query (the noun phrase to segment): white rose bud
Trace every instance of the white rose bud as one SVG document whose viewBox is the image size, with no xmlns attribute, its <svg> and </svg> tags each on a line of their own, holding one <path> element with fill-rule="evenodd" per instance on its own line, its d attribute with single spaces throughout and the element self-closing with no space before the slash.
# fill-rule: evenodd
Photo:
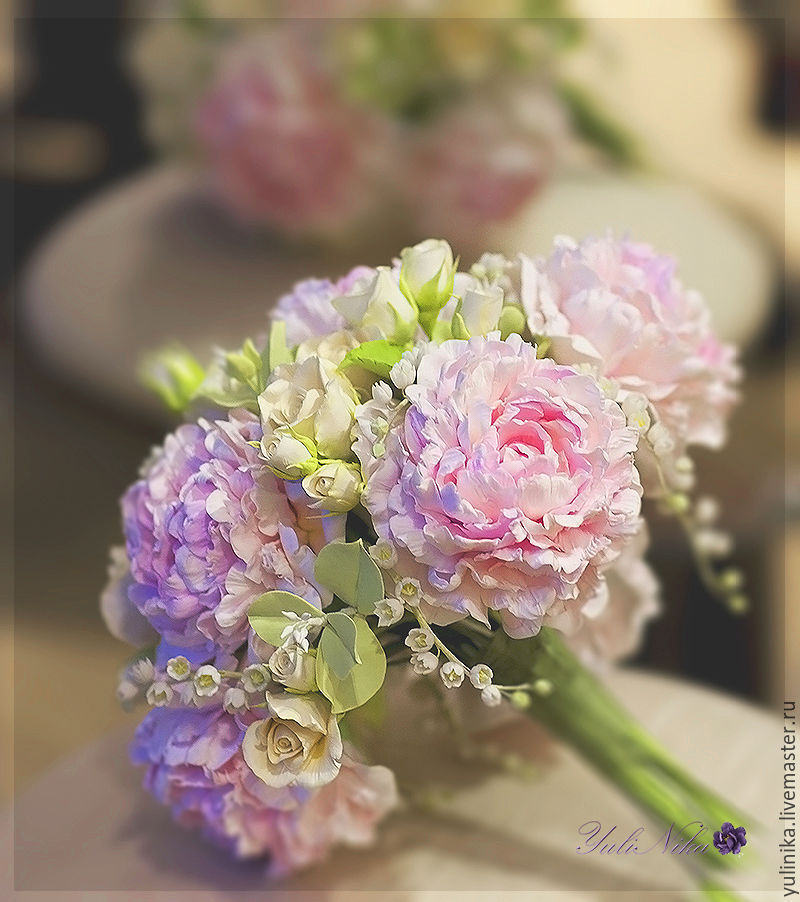
<svg viewBox="0 0 800 902">
<path fill-rule="evenodd" d="M 389 267 L 378 267 L 373 276 L 358 280 L 350 294 L 333 300 L 332 305 L 346 320 L 352 326 L 369 330 L 376 330 L 387 339 L 400 343 L 408 341 L 413 337 L 417 327 L 418 317 L 416 306 L 400 289 Z"/>
<path fill-rule="evenodd" d="M 453 291 L 456 268 L 451 247 L 445 240 L 428 239 L 401 251 L 400 286 L 404 294 L 415 302 L 420 311 L 420 322 L 431 324 L 435 319 L 437 312 L 449 299 Z"/>
<path fill-rule="evenodd" d="M 343 746 L 337 719 L 331 712 L 331 704 L 319 694 L 303 695 L 266 693 L 271 718 L 251 723 L 246 732 L 241 746 L 245 761 L 256 776 L 269 786 L 278 788 L 288 786 L 320 787 L 332 781 L 340 770 Z"/>
<path fill-rule="evenodd" d="M 497 285 L 489 285 L 484 287 L 475 286 L 468 289 L 464 292 L 462 300 L 461 315 L 467 328 L 471 335 L 485 335 L 497 328 L 503 306 L 503 289 Z"/>
<path fill-rule="evenodd" d="M 265 434 L 261 441 L 261 448 L 262 456 L 267 466 L 280 477 L 292 480 L 299 479 L 313 472 L 319 464 L 311 442 L 307 439 L 302 440 L 291 435 L 288 429 L 279 429 L 274 432 Z"/>
<path fill-rule="evenodd" d="M 284 429 L 296 438 L 309 440 L 321 456 L 336 459 L 345 459 L 351 455 L 351 434 L 358 397 L 352 385 L 337 369 L 336 363 L 311 355 L 301 362 L 279 366 L 274 372 L 270 382 L 258 398 L 261 417 L 266 432 L 275 432 Z"/>
<path fill-rule="evenodd" d="M 315 656 L 295 645 L 280 646 L 270 657 L 268 665 L 275 681 L 293 690 L 300 692 L 308 692 L 316 690 L 315 668 L 316 660 Z"/>
<path fill-rule="evenodd" d="M 322 466 L 313 473 L 305 477 L 302 482 L 303 489 L 310 498 L 315 499 L 312 504 L 314 508 L 327 510 L 333 513 L 343 513 L 350 510 L 359 503 L 363 485 L 359 465 L 336 461 Z"/>
</svg>

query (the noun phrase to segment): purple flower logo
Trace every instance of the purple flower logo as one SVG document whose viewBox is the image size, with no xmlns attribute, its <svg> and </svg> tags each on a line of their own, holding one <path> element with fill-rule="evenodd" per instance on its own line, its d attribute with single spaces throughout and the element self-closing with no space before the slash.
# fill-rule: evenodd
<svg viewBox="0 0 800 902">
<path fill-rule="evenodd" d="M 713 837 L 713 843 L 720 854 L 725 855 L 730 853 L 738 855 L 741 851 L 742 847 L 747 844 L 745 827 L 738 827 L 734 828 L 730 822 L 725 822 L 721 826 L 719 831 L 714 832 Z"/>
</svg>

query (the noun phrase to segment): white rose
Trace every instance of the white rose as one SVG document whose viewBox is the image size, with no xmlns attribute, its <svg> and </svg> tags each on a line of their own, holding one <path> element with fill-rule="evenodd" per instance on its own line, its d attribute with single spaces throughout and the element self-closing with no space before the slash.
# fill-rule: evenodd
<svg viewBox="0 0 800 902">
<path fill-rule="evenodd" d="M 318 509 L 322 509 L 335 513 L 343 513 L 350 510 L 359 503 L 363 485 L 359 465 L 337 461 L 324 465 L 303 479 L 302 486 L 307 495 L 315 501 L 311 505 Z"/>
<path fill-rule="evenodd" d="M 276 682 L 296 691 L 305 692 L 316 690 L 315 667 L 316 661 L 315 656 L 295 645 L 291 644 L 277 648 L 268 661 L 268 666 Z"/>
<path fill-rule="evenodd" d="M 259 407 L 265 432 L 275 432 L 284 427 L 290 427 L 295 435 L 308 439 L 315 444 L 321 456 L 339 459 L 351 457 L 351 443 L 350 434 L 354 421 L 354 414 L 358 399 L 352 384 L 338 372 L 335 363 L 313 355 L 298 363 L 285 364 L 277 368 L 269 383 L 259 397 Z"/>
<path fill-rule="evenodd" d="M 295 695 L 288 693 L 267 693 L 268 707 L 271 715 L 270 719 L 257 721 L 249 726 L 243 739 L 242 750 L 245 761 L 256 776 L 269 786 L 275 787 L 294 786 L 317 787 L 330 783 L 339 772 L 343 750 L 342 741 L 336 716 L 332 715 L 330 703 L 321 695 Z"/>
<path fill-rule="evenodd" d="M 486 335 L 497 327 L 503 306 L 504 293 L 501 287 L 497 285 L 488 285 L 484 287 L 478 286 L 469 287 L 464 293 L 462 300 L 461 314 L 465 324 L 471 335 Z"/>
<path fill-rule="evenodd" d="M 452 249 L 445 240 L 427 239 L 411 247 L 405 248 L 401 253 L 400 285 L 422 306 L 421 302 L 440 297 L 444 302 L 448 299 L 452 290 L 456 270 Z"/>
<path fill-rule="evenodd" d="M 407 342 L 415 335 L 418 319 L 416 307 L 401 290 L 389 267 L 378 267 L 373 276 L 358 280 L 350 294 L 333 300 L 332 305 L 352 326 L 378 332 L 386 338 L 399 343 Z"/>
<path fill-rule="evenodd" d="M 261 441 L 261 452 L 266 465 L 281 477 L 291 479 L 299 479 L 314 471 L 319 465 L 316 456 L 303 441 L 291 435 L 288 429 L 282 428 L 274 432 L 266 432 Z"/>
</svg>

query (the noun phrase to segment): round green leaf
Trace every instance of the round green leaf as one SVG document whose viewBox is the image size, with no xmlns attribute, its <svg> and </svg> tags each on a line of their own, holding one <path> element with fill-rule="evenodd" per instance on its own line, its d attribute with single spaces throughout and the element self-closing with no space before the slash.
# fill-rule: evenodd
<svg viewBox="0 0 800 902">
<path fill-rule="evenodd" d="M 307 613 L 313 616 L 322 616 L 322 612 L 311 604 L 295 594 L 283 591 L 272 591 L 259 596 L 253 603 L 248 612 L 248 618 L 252 628 L 260 638 L 272 645 L 277 646 L 281 644 L 281 632 L 290 622 L 283 612 L 292 612 L 299 615 Z"/>
<path fill-rule="evenodd" d="M 325 659 L 326 664 L 340 680 L 345 678 L 360 660 L 356 647 L 357 633 L 357 627 L 352 618 L 343 612 L 333 612 L 328 615 L 326 625 L 319 640 L 319 649 Z"/>
<path fill-rule="evenodd" d="M 384 682 L 386 667 L 386 658 L 380 642 L 362 617 L 356 617 L 354 621 L 356 628 L 356 649 L 360 662 L 355 664 L 346 676 L 340 679 L 326 660 L 322 646 L 319 648 L 316 661 L 316 679 L 321 692 L 331 701 L 333 713 L 338 714 L 361 706 L 375 694 Z"/>
<path fill-rule="evenodd" d="M 323 547 L 316 558 L 315 575 L 318 582 L 330 589 L 342 600 L 356 608 L 360 613 L 365 615 L 374 613 L 374 605 L 384 597 L 383 579 L 380 569 L 366 551 L 361 540 L 350 543 L 340 541 L 332 542 Z"/>
</svg>

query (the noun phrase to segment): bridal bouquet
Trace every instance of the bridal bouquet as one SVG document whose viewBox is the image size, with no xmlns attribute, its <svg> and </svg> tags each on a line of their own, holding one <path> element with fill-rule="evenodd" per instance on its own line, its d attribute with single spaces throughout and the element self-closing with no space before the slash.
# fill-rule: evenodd
<svg viewBox="0 0 800 902">
<path fill-rule="evenodd" d="M 567 153 L 570 137 L 576 135 L 618 163 L 632 161 L 632 143 L 587 94 L 561 74 L 561 59 L 579 40 L 582 26 L 556 3 L 506 2 L 496 18 L 485 18 L 485 9 L 457 0 L 426 9 L 417 4 L 388 0 L 333 6 L 323 21 L 314 5 L 253 0 L 238 9 L 212 1 L 177 4 L 157 0 L 151 5 L 156 16 L 141 27 L 132 44 L 131 64 L 143 93 L 147 127 L 155 143 L 168 155 L 187 158 L 208 175 L 219 201 L 240 221 L 301 239 L 341 240 L 385 223 L 387 207 L 417 234 L 445 231 L 467 239 L 478 225 L 508 220 L 543 187 Z M 157 15 L 184 10 L 184 15 L 170 20 Z"/>
<path fill-rule="evenodd" d="M 150 708 L 133 741 L 132 759 L 146 768 L 145 785 L 184 825 L 197 827 L 238 857 L 268 856 L 272 874 L 289 872 L 322 858 L 336 843 L 368 844 L 379 821 L 399 802 L 393 774 L 378 763 L 367 763 L 348 740 L 348 721 L 383 688 L 388 663 L 410 668 L 444 693 L 475 693 L 488 708 L 507 704 L 541 721 L 664 824 L 674 825 L 673 837 L 732 825 L 736 813 L 681 770 L 598 683 L 593 668 L 634 650 L 643 625 L 657 610 L 657 582 L 644 560 L 643 496 L 681 520 L 708 585 L 735 611 L 745 608 L 740 572 L 719 562 L 728 551 L 708 499 L 694 499 L 691 446 L 720 447 L 738 376 L 733 350 L 715 339 L 703 299 L 676 280 L 673 263 L 644 245 L 608 236 L 579 243 L 560 237 L 546 260 L 487 255 L 463 272 L 447 243 L 433 239 L 404 250 L 391 266 L 360 267 L 336 281 L 309 278 L 276 303 L 266 333 L 218 356 L 207 369 L 177 349 L 154 358 L 148 371 L 166 400 L 188 418 L 148 459 L 122 500 L 125 547 L 112 551 L 111 580 L 101 602 L 111 632 L 142 649 L 123 672 L 118 694 L 126 706 L 142 699 Z"/>
</svg>

